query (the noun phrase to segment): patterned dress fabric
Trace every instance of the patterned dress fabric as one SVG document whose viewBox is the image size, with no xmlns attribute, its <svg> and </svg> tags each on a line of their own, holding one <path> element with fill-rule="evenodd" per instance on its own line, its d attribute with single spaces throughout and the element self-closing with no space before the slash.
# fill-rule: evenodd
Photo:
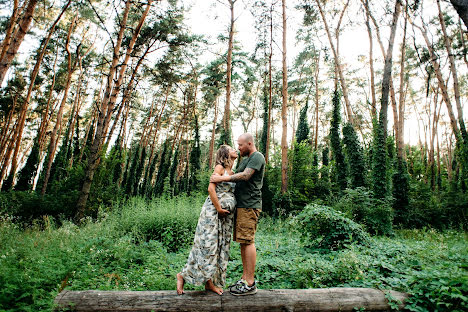
<svg viewBox="0 0 468 312">
<path fill-rule="evenodd" d="M 216 287 L 224 287 L 226 279 L 226 270 L 229 258 L 229 254 L 231 238 L 236 201 L 234 193 L 235 189 L 235 183 L 229 182 L 224 182 L 216 184 L 216 193 L 222 208 L 230 211 L 229 215 L 219 218 L 217 211 L 208 195 L 202 208 L 196 229 L 193 245 L 186 264 L 181 272 L 181 274 L 185 281 L 194 285 L 202 285 L 211 279 Z M 224 175 L 229 175 L 225 170 Z"/>
</svg>

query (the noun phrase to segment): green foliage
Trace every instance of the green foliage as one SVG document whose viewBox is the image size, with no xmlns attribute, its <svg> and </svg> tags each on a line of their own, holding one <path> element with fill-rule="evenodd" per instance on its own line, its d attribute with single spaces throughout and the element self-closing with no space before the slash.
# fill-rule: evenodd
<svg viewBox="0 0 468 312">
<path fill-rule="evenodd" d="M 333 160 L 334 160 L 336 170 L 334 170 L 336 183 L 339 190 L 344 190 L 347 186 L 347 181 L 346 172 L 347 170 L 343 152 L 339 129 L 341 120 L 340 111 L 341 108 L 340 103 L 340 96 L 339 91 L 335 90 L 333 98 L 333 112 L 330 129 L 330 142 Z"/>
<path fill-rule="evenodd" d="M 365 164 L 363 155 L 363 151 L 361 146 L 357 135 L 351 123 L 346 123 L 343 127 L 343 141 L 346 157 L 348 168 L 348 175 L 351 181 L 351 187 L 353 188 L 366 186 L 366 171 Z"/>
<path fill-rule="evenodd" d="M 380 235 L 388 235 L 393 233 L 392 229 L 393 213 L 390 203 L 383 200 L 374 198 L 369 190 L 363 187 L 357 187 L 359 188 L 345 190 L 344 195 L 334 207 L 336 209 L 344 213 L 347 217 L 364 226 L 368 233 Z"/>
<path fill-rule="evenodd" d="M 302 230 L 302 238 L 306 246 L 334 250 L 342 249 L 348 247 L 351 243 L 366 244 L 369 242 L 369 236 L 365 231 L 362 226 L 356 223 L 350 219 L 344 216 L 344 214 L 329 207 L 313 203 L 306 206 L 302 212 L 295 217 L 295 221 Z"/>
<path fill-rule="evenodd" d="M 162 147 L 162 150 L 156 180 L 153 191 L 153 196 L 158 196 L 162 194 L 164 189 L 164 181 L 166 177 L 168 174 L 169 166 L 171 158 L 169 147 L 169 140 L 166 140 Z"/>
<path fill-rule="evenodd" d="M 0 311 L 36 311 L 53 309 L 53 300 L 61 289 L 76 290 L 98 289 L 103 290 L 175 290 L 175 276 L 182 268 L 186 262 L 195 225 L 205 196 L 191 197 L 177 197 L 166 200 L 159 198 L 151 201 L 135 198 L 125 203 L 117 202 L 112 207 L 101 209 L 95 222 L 89 219 L 79 227 L 65 220 L 61 225 L 49 216 L 35 222 L 31 228 L 23 229 L 4 214 L 0 219 L 0 255 Z M 466 232 L 439 232 L 432 230 L 397 230 L 393 237 L 377 236 L 369 238 L 369 245 L 351 244 L 345 249 L 326 251 L 309 248 L 311 239 L 301 239 L 305 231 L 298 219 L 273 219 L 261 217 L 256 236 L 257 255 L 256 278 L 264 289 L 347 287 L 371 287 L 383 290 L 391 289 L 410 293 L 406 308 L 410 311 L 464 311 L 468 308 L 466 264 L 468 260 L 466 249 Z M 242 263 L 239 244 L 233 243 L 227 270 L 227 285 L 235 282 L 242 273 Z M 324 207 L 324 216 L 336 215 L 336 211 Z M 202 290 L 203 286 L 197 287 L 187 284 L 186 289 Z M 165 246 L 178 251 L 170 253 Z M 151 230 L 154 225 L 159 231 Z M 178 229 L 185 227 L 184 233 Z"/>
<path fill-rule="evenodd" d="M 308 102 L 306 102 L 306 105 L 301 109 L 300 114 L 298 125 L 296 133 L 296 142 L 300 143 L 309 141 L 309 126 L 307 120 Z"/>
<path fill-rule="evenodd" d="M 379 199 L 383 199 L 388 196 L 387 177 L 387 147 L 382 115 L 381 115 L 378 122 L 374 122 L 374 129 L 372 160 L 372 189 L 375 197 Z"/>
<path fill-rule="evenodd" d="M 189 247 L 193 240 L 193 237 L 202 205 L 205 198 L 200 196 L 193 198 L 182 196 L 169 200 L 166 198 L 160 198 L 149 201 L 136 197 L 129 200 L 122 208 L 115 212 L 111 220 L 119 230 L 136 236 L 139 240 L 144 241 L 156 240 L 161 242 L 169 251 L 175 251 Z"/>
<path fill-rule="evenodd" d="M 395 172 L 392 178 L 392 184 L 393 188 L 392 190 L 394 201 L 393 206 L 395 213 L 395 219 L 396 223 L 401 224 L 410 225 L 406 222 L 408 221 L 409 199 L 409 180 L 410 178 L 407 169 L 406 161 L 398 156 L 396 160 Z"/>
</svg>

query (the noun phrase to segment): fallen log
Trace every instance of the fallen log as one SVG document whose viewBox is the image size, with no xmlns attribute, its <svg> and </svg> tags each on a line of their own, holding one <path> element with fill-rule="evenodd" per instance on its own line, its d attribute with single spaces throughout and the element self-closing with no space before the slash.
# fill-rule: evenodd
<svg viewBox="0 0 468 312">
<path fill-rule="evenodd" d="M 369 288 L 323 288 L 321 289 L 288 289 L 258 290 L 257 294 L 248 296 L 233 296 L 227 291 L 221 296 L 211 292 L 199 291 L 188 291 L 183 295 L 177 295 L 176 291 L 103 291 L 97 290 L 75 291 L 65 290 L 58 294 L 54 301 L 56 306 L 55 311 L 117 311 L 121 312 L 148 311 L 258 311 L 342 311 L 356 311 L 360 309 L 367 311 L 390 311 L 389 299 L 403 309 L 407 294 L 390 290 L 385 291 Z"/>
</svg>

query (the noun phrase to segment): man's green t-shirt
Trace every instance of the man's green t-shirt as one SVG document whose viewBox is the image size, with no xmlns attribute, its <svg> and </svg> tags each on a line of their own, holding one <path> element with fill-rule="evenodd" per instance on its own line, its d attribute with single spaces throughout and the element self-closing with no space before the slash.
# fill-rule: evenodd
<svg viewBox="0 0 468 312">
<path fill-rule="evenodd" d="M 263 179 L 265 167 L 265 159 L 262 153 L 256 151 L 249 156 L 243 159 L 239 165 L 236 171 L 238 173 L 243 172 L 247 168 L 251 168 L 256 170 L 250 179 L 246 181 L 241 181 L 236 183 L 235 194 L 237 202 L 237 207 L 246 208 L 253 208 L 262 209 L 262 191 Z"/>
</svg>

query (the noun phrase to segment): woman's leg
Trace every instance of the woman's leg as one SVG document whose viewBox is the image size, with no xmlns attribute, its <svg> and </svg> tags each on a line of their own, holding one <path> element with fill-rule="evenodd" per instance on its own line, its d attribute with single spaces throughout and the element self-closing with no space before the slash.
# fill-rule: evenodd
<svg viewBox="0 0 468 312">
<path fill-rule="evenodd" d="M 184 289 L 183 289 L 185 281 L 184 280 L 184 279 L 180 273 L 178 273 L 177 276 L 177 293 L 180 295 L 184 293 Z"/>
</svg>

